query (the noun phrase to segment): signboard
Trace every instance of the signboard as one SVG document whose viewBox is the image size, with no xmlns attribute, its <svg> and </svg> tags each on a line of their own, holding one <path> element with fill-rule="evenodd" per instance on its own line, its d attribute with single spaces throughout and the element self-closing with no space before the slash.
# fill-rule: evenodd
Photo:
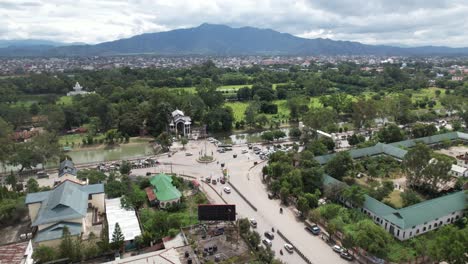
<svg viewBox="0 0 468 264">
<path fill-rule="evenodd" d="M 213 205 L 202 204 L 198 205 L 198 220 L 201 221 L 235 221 L 236 219 L 236 210 L 235 205 L 226 205 L 222 204 L 218 205 Z"/>
</svg>

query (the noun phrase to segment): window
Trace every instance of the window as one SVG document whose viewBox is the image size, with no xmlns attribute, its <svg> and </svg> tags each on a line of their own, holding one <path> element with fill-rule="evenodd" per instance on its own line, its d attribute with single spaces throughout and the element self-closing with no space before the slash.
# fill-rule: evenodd
<svg viewBox="0 0 468 264">
<path fill-rule="evenodd" d="M 88 196 L 88 200 L 92 200 L 92 194 L 89 194 Z"/>
<path fill-rule="evenodd" d="M 426 227 L 424 227 L 423 230 L 424 233 L 426 231 Z"/>
<path fill-rule="evenodd" d="M 450 221 L 450 219 L 447 219 L 447 223 L 451 222 Z"/>
<path fill-rule="evenodd" d="M 411 237 L 412 236 L 412 232 L 411 231 L 409 237 Z"/>
<path fill-rule="evenodd" d="M 458 214 L 455 218 L 457 221 L 459 219 L 459 215 Z"/>
<path fill-rule="evenodd" d="M 400 230 L 397 231 L 397 236 L 399 236 L 400 232 Z"/>
<path fill-rule="evenodd" d="M 434 226 L 435 229 L 437 227 L 437 223 L 435 223 Z"/>
<path fill-rule="evenodd" d="M 417 229 L 416 232 L 416 234 L 419 234 L 419 229 Z"/>
<path fill-rule="evenodd" d="M 430 230 L 432 226 L 433 225 L 429 225 L 428 229 Z"/>
</svg>

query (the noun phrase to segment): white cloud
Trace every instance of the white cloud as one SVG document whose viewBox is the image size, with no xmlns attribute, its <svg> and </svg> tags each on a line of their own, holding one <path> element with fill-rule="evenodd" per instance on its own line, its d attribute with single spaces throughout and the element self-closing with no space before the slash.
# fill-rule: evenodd
<svg viewBox="0 0 468 264">
<path fill-rule="evenodd" d="M 463 33 L 468 31 L 468 21 L 465 16 L 468 11 L 468 3 L 464 0 L 372 0 L 243 0 L 66 0 L 0 0 L 0 39 L 19 39 L 32 38 L 58 41 L 95 43 L 123 38 L 144 33 L 164 31 L 184 27 L 193 27 L 205 22 L 230 25 L 235 27 L 250 26 L 273 29 L 308 38 L 318 37 L 362 42 L 372 44 L 393 43 L 409 45 L 431 45 L 468 46 L 468 37 Z"/>
</svg>

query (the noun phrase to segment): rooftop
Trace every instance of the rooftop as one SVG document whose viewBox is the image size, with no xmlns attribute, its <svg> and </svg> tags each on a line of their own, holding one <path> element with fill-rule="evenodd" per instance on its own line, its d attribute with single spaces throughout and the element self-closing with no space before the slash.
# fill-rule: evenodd
<svg viewBox="0 0 468 264">
<path fill-rule="evenodd" d="M 177 199 L 181 197 L 181 193 L 180 192 L 172 183 L 172 177 L 165 174 L 159 174 L 157 175 L 152 177 L 150 180 L 151 185 L 154 187 L 153 191 L 159 201 L 168 201 Z"/>
<path fill-rule="evenodd" d="M 25 256 L 25 253 L 27 249 L 30 242 L 28 241 L 24 241 L 26 242 L 23 242 L 11 244 L 0 246 L 0 263 L 11 264 L 22 264 Z"/>
<path fill-rule="evenodd" d="M 109 238 L 109 242 L 111 242 L 116 223 L 119 223 L 119 225 L 126 241 L 132 240 L 137 236 L 141 235 L 141 231 L 139 223 L 134 210 L 129 210 L 121 207 L 121 198 L 116 198 L 112 199 L 106 199 L 106 212 L 108 224 L 109 232 L 108 231 Z"/>
<path fill-rule="evenodd" d="M 32 226 L 79 218 L 86 216 L 88 204 L 88 195 L 91 194 L 104 193 L 104 188 L 103 184 L 83 185 L 67 180 L 58 185 L 52 190 L 48 191 L 28 194 L 25 201 L 26 204 L 41 203 L 41 205 L 36 219 L 32 219 Z"/>
</svg>

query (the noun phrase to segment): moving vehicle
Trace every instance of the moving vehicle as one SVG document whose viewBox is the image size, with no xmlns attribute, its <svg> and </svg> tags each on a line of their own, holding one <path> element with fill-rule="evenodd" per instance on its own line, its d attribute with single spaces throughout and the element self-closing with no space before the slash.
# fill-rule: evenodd
<svg viewBox="0 0 468 264">
<path fill-rule="evenodd" d="M 274 238 L 274 234 L 272 232 L 268 231 L 264 233 L 265 237 L 271 240 L 275 239 Z"/>
<path fill-rule="evenodd" d="M 305 229 L 314 235 L 319 235 L 321 231 L 319 227 L 316 225 L 312 225 L 314 226 L 307 226 Z"/>
<path fill-rule="evenodd" d="M 263 239 L 262 242 L 263 244 L 269 247 L 273 246 L 272 245 L 272 241 L 268 239 Z"/>
<path fill-rule="evenodd" d="M 250 225 L 254 228 L 258 227 L 257 226 L 257 221 L 256 220 L 252 218 L 251 220 L 250 218 Z"/>
<path fill-rule="evenodd" d="M 228 194 L 231 193 L 231 188 L 226 186 L 226 187 L 223 188 L 224 192 Z"/>
<path fill-rule="evenodd" d="M 284 248 L 285 248 L 287 252 L 292 253 L 293 253 L 294 249 L 294 247 L 290 244 L 286 243 L 285 245 L 284 243 Z"/>
<path fill-rule="evenodd" d="M 242 150 L 242 154 L 244 154 L 248 153 L 248 150 Z"/>
</svg>

